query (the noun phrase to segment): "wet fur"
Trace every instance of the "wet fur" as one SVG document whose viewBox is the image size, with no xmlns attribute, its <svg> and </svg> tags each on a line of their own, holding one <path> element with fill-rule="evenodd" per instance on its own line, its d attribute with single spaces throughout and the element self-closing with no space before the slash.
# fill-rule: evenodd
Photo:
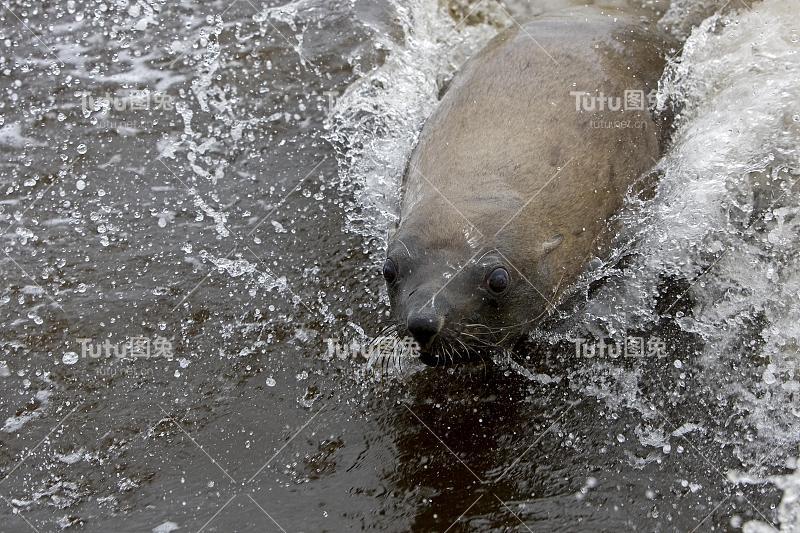
<svg viewBox="0 0 800 533">
<path fill-rule="evenodd" d="M 410 312 L 428 312 L 443 317 L 444 327 L 430 351 L 445 361 L 478 357 L 487 350 L 508 347 L 535 326 L 584 269 L 590 258 L 605 255 L 613 230 L 607 223 L 623 203 L 628 187 L 654 164 L 660 154 L 661 126 L 649 112 L 577 112 L 571 91 L 601 91 L 608 96 L 622 96 L 627 89 L 650 91 L 656 88 L 668 44 L 656 30 L 616 12 L 610 15 L 593 8 L 580 8 L 544 16 L 500 35 L 468 63 L 453 80 L 434 115 L 428 121 L 410 158 L 404 181 L 400 223 L 389 244 L 388 256 L 396 259 L 402 276 L 389 290 L 398 333 L 402 335 Z M 492 260 L 508 268 L 514 285 L 504 298 L 494 298 L 481 287 L 481 273 L 491 268 Z M 642 128 L 591 128 L 592 120 L 621 120 L 640 121 Z"/>
</svg>

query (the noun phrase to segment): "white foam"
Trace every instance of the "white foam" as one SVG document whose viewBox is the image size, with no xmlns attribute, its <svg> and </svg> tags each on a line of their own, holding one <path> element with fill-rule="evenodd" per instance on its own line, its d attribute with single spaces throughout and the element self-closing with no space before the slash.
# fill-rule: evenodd
<svg viewBox="0 0 800 533">
<path fill-rule="evenodd" d="M 798 440 L 797 347 L 800 342 L 800 295 L 798 195 L 788 190 L 800 177 L 800 50 L 790 21 L 795 6 L 787 1 L 767 1 L 728 19 L 711 17 L 692 33 L 679 60 L 669 67 L 662 80 L 661 101 L 675 100 L 683 106 L 672 148 L 657 167 L 662 175 L 653 201 L 633 207 L 626 216 L 637 259 L 622 281 L 593 302 L 592 310 L 613 309 L 610 299 L 620 299 L 623 310 L 597 314 L 608 329 L 631 328 L 631 316 L 638 326 L 657 319 L 652 298 L 659 277 L 676 276 L 692 282 L 688 295 L 695 303 L 691 316 L 680 319 L 680 327 L 706 340 L 703 358 L 710 371 L 732 359 L 755 365 L 773 364 L 771 383 L 742 383 L 742 390 L 732 391 L 755 410 L 751 421 L 780 444 Z M 753 395 L 770 394 L 769 404 L 756 400 Z M 774 409 L 780 403 L 795 409 Z"/>
<path fill-rule="evenodd" d="M 27 145 L 32 146 L 42 146 L 46 144 L 37 140 L 26 136 L 22 133 L 21 124 L 17 122 L 14 123 L 10 123 L 0 127 L 0 145 L 5 145 L 14 148 L 23 148 Z"/>
<path fill-rule="evenodd" d="M 786 0 L 767 0 L 753 7 L 710 18 L 692 32 L 679 59 L 671 64 L 663 76 L 659 99 L 663 108 L 676 104 L 680 112 L 671 148 L 657 166 L 660 177 L 654 199 L 644 203 L 632 202 L 623 217 L 628 231 L 619 242 L 627 242 L 635 258 L 615 282 L 607 285 L 572 322 L 572 328 L 613 333 L 654 325 L 660 316 L 654 305 L 658 284 L 666 278 L 681 278 L 691 283 L 685 297 L 692 312 L 676 321 L 685 332 L 696 334 L 702 342 L 703 384 L 757 431 L 758 439 L 738 443 L 738 455 L 757 461 L 774 449 L 773 463 L 800 443 L 800 377 L 798 355 L 800 339 L 800 204 L 796 184 L 800 174 L 800 33 L 796 23 L 796 3 Z M 780 526 L 788 531 L 799 526 L 795 484 L 775 483 L 785 490 Z M 759 524 L 751 523 L 748 530 L 758 531 Z M 764 467 L 776 467 L 768 460 Z"/>
<path fill-rule="evenodd" d="M 422 125 L 436 105 L 441 82 L 451 76 L 463 62 L 495 34 L 495 29 L 489 26 L 460 26 L 434 2 L 416 0 L 409 2 L 391 2 L 403 31 L 403 39 L 395 41 L 383 32 L 375 31 L 375 47 L 390 52 L 384 64 L 351 85 L 337 100 L 328 118 L 329 138 L 338 149 L 339 177 L 342 189 L 352 191 L 357 202 L 348 210 L 347 228 L 373 241 L 369 248 L 372 253 L 385 247 L 388 228 L 396 220 L 399 209 L 399 189 L 401 176 Z"/>
</svg>

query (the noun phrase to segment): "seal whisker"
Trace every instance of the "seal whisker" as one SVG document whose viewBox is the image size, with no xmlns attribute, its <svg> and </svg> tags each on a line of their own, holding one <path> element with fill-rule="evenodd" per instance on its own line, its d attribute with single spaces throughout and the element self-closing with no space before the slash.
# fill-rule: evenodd
<svg viewBox="0 0 800 533">
<path fill-rule="evenodd" d="M 398 239 L 397 242 L 399 242 L 404 248 L 409 256 L 409 257 L 413 259 L 414 256 L 413 255 L 406 244 L 404 243 L 402 239 Z"/>
<path fill-rule="evenodd" d="M 467 337 L 473 339 L 479 343 L 483 344 L 483 343 L 487 342 L 485 341 L 474 334 L 465 331 L 461 333 L 463 334 L 462 335 Z"/>
<path fill-rule="evenodd" d="M 476 344 L 475 349 L 476 351 L 482 348 L 496 349 L 498 347 L 497 343 L 487 340 L 481 339 L 467 334 L 464 336 L 473 337 L 475 344 Z"/>
<path fill-rule="evenodd" d="M 500 345 L 508 338 L 511 333 L 510 331 L 507 331 L 505 335 L 499 340 L 497 344 Z"/>
<path fill-rule="evenodd" d="M 476 324 L 469 324 L 459 323 L 458 325 L 469 328 L 483 328 L 489 330 L 500 329 L 498 328 L 493 328 L 487 325 L 478 323 Z"/>
<path fill-rule="evenodd" d="M 470 349 L 461 338 L 456 338 L 456 340 L 460 345 L 463 349 L 466 357 L 470 359 L 470 353 L 471 353 Z"/>
<path fill-rule="evenodd" d="M 525 326 L 529 324 L 537 322 L 540 318 L 546 314 L 551 314 L 553 310 L 549 308 L 544 311 L 532 319 L 527 320 L 513 324 L 500 327 L 495 329 L 500 330 L 506 330 Z"/>
</svg>

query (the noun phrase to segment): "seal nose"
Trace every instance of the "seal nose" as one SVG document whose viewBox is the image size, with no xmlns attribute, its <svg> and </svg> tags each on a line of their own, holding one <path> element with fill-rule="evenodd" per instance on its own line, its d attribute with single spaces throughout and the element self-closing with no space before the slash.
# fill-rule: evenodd
<svg viewBox="0 0 800 533">
<path fill-rule="evenodd" d="M 415 315 L 408 318 L 408 328 L 411 334 L 423 349 L 428 347 L 440 330 L 440 322 L 438 317 L 430 315 Z"/>
</svg>

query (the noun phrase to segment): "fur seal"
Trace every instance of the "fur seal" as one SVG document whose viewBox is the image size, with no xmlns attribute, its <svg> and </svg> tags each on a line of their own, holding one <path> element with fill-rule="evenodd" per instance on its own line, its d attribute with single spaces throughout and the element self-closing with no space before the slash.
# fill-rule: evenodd
<svg viewBox="0 0 800 533">
<path fill-rule="evenodd" d="M 411 334 L 422 348 L 423 360 L 433 365 L 468 359 L 489 349 L 508 347 L 533 328 L 555 305 L 562 293 L 583 272 L 590 259 L 605 254 L 612 234 L 609 220 L 622 205 L 630 185 L 653 165 L 661 150 L 661 126 L 648 110 L 646 96 L 657 87 L 668 42 L 654 28 L 622 14 L 591 8 L 578 8 L 545 15 L 497 36 L 459 71 L 423 128 L 403 177 L 400 220 L 390 238 L 383 270 L 398 335 Z"/>
</svg>

